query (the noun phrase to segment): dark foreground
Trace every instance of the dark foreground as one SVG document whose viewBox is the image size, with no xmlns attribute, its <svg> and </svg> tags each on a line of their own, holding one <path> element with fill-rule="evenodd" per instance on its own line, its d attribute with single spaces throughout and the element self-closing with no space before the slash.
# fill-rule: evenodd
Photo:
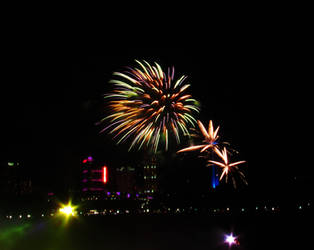
<svg viewBox="0 0 314 250">
<path fill-rule="evenodd" d="M 233 232 L 238 238 L 240 245 L 231 247 L 231 249 L 284 249 L 289 246 L 295 249 L 302 249 L 307 246 L 311 246 L 311 241 L 309 237 L 312 233 L 309 228 L 310 224 L 308 216 L 277 216 L 237 216 L 216 217 L 212 216 L 140 216 L 136 217 L 120 216 L 94 216 L 73 218 L 66 222 L 62 217 L 54 217 L 43 219 L 34 219 L 14 221 L 0 221 L 0 250 L 7 250 L 95 250 L 118 250 L 126 249 L 145 250 L 204 249 L 230 249 L 224 242 L 224 234 Z"/>
</svg>

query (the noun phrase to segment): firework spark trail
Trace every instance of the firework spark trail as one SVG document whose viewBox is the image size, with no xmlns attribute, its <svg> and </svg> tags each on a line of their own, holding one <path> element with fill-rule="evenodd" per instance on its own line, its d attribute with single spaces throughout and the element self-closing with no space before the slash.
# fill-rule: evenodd
<svg viewBox="0 0 314 250">
<path fill-rule="evenodd" d="M 156 152 L 160 144 L 164 144 L 165 150 L 168 150 L 169 139 L 170 135 L 175 137 L 177 143 L 180 143 L 180 135 L 189 135 L 188 129 L 191 125 L 193 127 L 197 120 L 192 116 L 199 111 L 198 102 L 185 92 L 191 85 L 184 83 L 187 77 L 183 75 L 178 79 L 174 81 L 174 67 L 168 69 L 167 74 L 163 72 L 162 68 L 156 62 L 154 67 L 145 61 L 141 62 L 136 60 L 140 68 L 134 68 L 128 67 L 126 71 L 112 73 L 118 79 L 113 79 L 109 82 L 114 84 L 114 91 L 104 97 L 108 99 L 109 109 L 111 114 L 101 120 L 103 121 L 109 120 L 110 124 L 101 131 L 102 132 L 110 129 L 109 133 L 120 138 L 117 143 L 123 142 L 132 136 L 132 141 L 129 150 L 136 146 L 140 149 L 144 145 L 152 149 Z"/>
</svg>

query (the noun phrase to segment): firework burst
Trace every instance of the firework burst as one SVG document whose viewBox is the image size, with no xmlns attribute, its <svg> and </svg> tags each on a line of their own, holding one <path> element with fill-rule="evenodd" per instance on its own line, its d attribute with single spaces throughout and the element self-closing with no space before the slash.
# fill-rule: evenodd
<svg viewBox="0 0 314 250">
<path fill-rule="evenodd" d="M 229 151 L 237 153 L 239 152 L 229 147 L 227 151 L 226 146 L 221 150 L 222 145 L 230 146 L 228 142 L 218 142 L 218 137 L 219 139 L 218 132 L 220 127 L 214 128 L 212 120 L 210 120 L 209 125 L 207 131 L 201 121 L 197 121 L 200 130 L 195 130 L 195 133 L 191 136 L 198 138 L 202 138 L 202 142 L 198 145 L 194 145 L 180 150 L 176 153 L 186 152 L 200 150 L 200 153 L 205 153 L 199 157 L 205 157 L 208 163 L 207 166 L 213 167 L 213 174 L 215 174 L 215 166 L 222 168 L 222 172 L 219 179 L 220 182 L 224 176 L 227 183 L 229 175 L 232 179 L 233 185 L 236 189 L 235 175 L 232 173 L 238 172 L 241 179 L 247 185 L 244 174 L 240 171 L 237 165 L 245 162 L 246 161 L 241 161 L 233 163 L 229 163 L 228 154 L 232 154 Z M 211 159 L 216 155 L 224 161 L 222 162 L 215 161 Z"/>
<path fill-rule="evenodd" d="M 114 91 L 104 97 L 108 99 L 110 114 L 101 121 L 109 120 L 110 124 L 101 131 L 110 130 L 109 133 L 114 134 L 118 144 L 130 138 L 131 142 L 129 150 L 136 146 L 139 150 L 142 146 L 146 146 L 156 152 L 160 145 L 163 143 L 165 150 L 168 150 L 168 143 L 170 135 L 174 136 L 179 145 L 181 135 L 189 135 L 189 127 L 195 125 L 196 119 L 192 116 L 199 111 L 198 102 L 192 98 L 190 94 L 186 93 L 190 85 L 185 83 L 187 77 L 183 75 L 179 78 L 175 80 L 174 75 L 174 67 L 168 69 L 167 73 L 163 72 L 162 68 L 156 62 L 154 67 L 146 61 L 141 62 L 136 60 L 140 68 L 127 68 L 123 73 L 117 72 L 112 74 L 116 77 L 109 82 L 114 84 Z"/>
<path fill-rule="evenodd" d="M 218 134 L 219 126 L 214 131 L 213 123 L 211 119 L 209 123 L 208 132 L 205 128 L 201 121 L 198 120 L 197 122 L 200 130 L 204 138 L 201 145 L 192 146 L 179 150 L 177 153 L 192 151 L 201 149 L 200 150 L 201 153 L 207 150 L 208 149 L 212 149 L 216 147 L 218 138 L 219 138 Z M 194 134 L 195 137 L 198 137 L 198 134 Z"/>
<path fill-rule="evenodd" d="M 220 176 L 219 181 L 225 176 L 225 179 L 227 183 L 228 181 L 228 176 L 230 176 L 231 177 L 234 188 L 236 188 L 236 184 L 235 179 L 233 172 L 238 171 L 236 172 L 240 175 L 239 176 L 244 183 L 247 184 L 244 174 L 239 169 L 237 165 L 244 163 L 246 162 L 244 161 L 240 161 L 232 163 L 229 163 L 228 154 L 226 147 L 223 147 L 225 148 L 221 151 L 217 148 L 214 149 L 215 153 L 224 161 L 222 162 L 215 161 L 211 160 L 208 160 L 208 166 L 214 164 L 222 168 L 223 170 Z"/>
</svg>

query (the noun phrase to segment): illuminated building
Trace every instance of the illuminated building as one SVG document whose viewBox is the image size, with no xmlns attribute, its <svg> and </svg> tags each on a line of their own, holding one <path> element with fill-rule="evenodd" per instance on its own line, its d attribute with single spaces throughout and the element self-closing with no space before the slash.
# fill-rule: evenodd
<svg viewBox="0 0 314 250">
<path fill-rule="evenodd" d="M 85 196 L 98 195 L 103 193 L 107 190 L 106 186 L 109 181 L 109 171 L 107 166 L 96 162 L 93 158 L 93 157 L 90 156 L 82 160 L 82 182 L 81 189 L 83 196 Z"/>
<path fill-rule="evenodd" d="M 136 188 L 136 177 L 135 168 L 128 166 L 116 167 L 104 165 L 102 161 L 98 161 L 90 156 L 82 160 L 81 165 L 81 185 L 80 198 L 82 210 L 88 213 L 92 211 L 93 214 L 97 214 L 100 211 L 104 211 L 101 213 L 110 214 L 114 209 L 115 211 L 136 210 L 142 201 L 142 197 Z"/>
<path fill-rule="evenodd" d="M 152 195 L 157 192 L 158 186 L 157 169 L 157 165 L 155 160 L 153 158 L 151 161 L 147 161 L 146 164 L 144 164 L 143 176 L 144 180 L 144 194 L 151 195 Z"/>
</svg>

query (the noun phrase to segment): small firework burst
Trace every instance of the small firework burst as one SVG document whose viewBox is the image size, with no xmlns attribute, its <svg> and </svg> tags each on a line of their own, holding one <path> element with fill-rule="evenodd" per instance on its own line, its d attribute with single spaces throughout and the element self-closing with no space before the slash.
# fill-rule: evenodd
<svg viewBox="0 0 314 250">
<path fill-rule="evenodd" d="M 226 147 L 223 147 L 225 148 L 221 151 L 217 148 L 214 149 L 215 153 L 224 161 L 222 162 L 215 161 L 211 160 L 208 160 L 209 165 L 214 164 L 222 168 L 223 170 L 220 176 L 219 181 L 225 176 L 225 179 L 227 183 L 228 181 L 228 176 L 230 176 L 231 177 L 234 188 L 236 188 L 236 183 L 235 178 L 233 172 L 238 171 L 236 172 L 240 175 L 239 176 L 244 183 L 247 184 L 244 174 L 239 169 L 237 165 L 244 163 L 246 162 L 244 161 L 240 161 L 232 163 L 229 163 L 228 154 Z"/>
<path fill-rule="evenodd" d="M 197 122 L 200 130 L 202 134 L 204 139 L 202 141 L 204 144 L 193 146 L 192 146 L 179 150 L 177 153 L 192 151 L 196 150 L 200 150 L 201 153 L 209 149 L 214 149 L 217 145 L 217 141 L 219 137 L 218 135 L 219 125 L 214 131 L 213 123 L 211 119 L 209 123 L 208 132 L 205 128 L 201 121 L 198 120 Z M 194 134 L 195 137 L 198 137 L 198 134 Z"/>
<path fill-rule="evenodd" d="M 213 177 L 215 180 L 215 166 L 222 168 L 222 172 L 219 179 L 220 182 L 224 176 L 227 183 L 229 175 L 232 179 L 233 185 L 236 189 L 236 184 L 235 177 L 234 173 L 237 171 L 241 180 L 247 185 L 243 172 L 239 170 L 238 165 L 246 161 L 241 161 L 233 163 L 229 163 L 228 153 L 233 152 L 237 153 L 239 152 L 229 147 L 228 148 L 228 152 L 225 146 L 222 150 L 220 148 L 224 145 L 231 145 L 227 142 L 218 142 L 219 135 L 218 137 L 219 125 L 215 130 L 214 128 L 212 120 L 210 120 L 209 125 L 207 131 L 201 121 L 197 121 L 199 127 L 199 131 L 195 130 L 195 133 L 191 135 L 196 138 L 202 138 L 202 142 L 198 145 L 194 145 L 180 150 L 176 153 L 186 152 L 200 150 L 200 153 L 205 153 L 199 156 L 206 158 L 208 163 L 207 166 L 211 166 L 213 169 Z M 224 161 L 222 162 L 214 161 L 213 158 L 216 155 Z"/>
</svg>

